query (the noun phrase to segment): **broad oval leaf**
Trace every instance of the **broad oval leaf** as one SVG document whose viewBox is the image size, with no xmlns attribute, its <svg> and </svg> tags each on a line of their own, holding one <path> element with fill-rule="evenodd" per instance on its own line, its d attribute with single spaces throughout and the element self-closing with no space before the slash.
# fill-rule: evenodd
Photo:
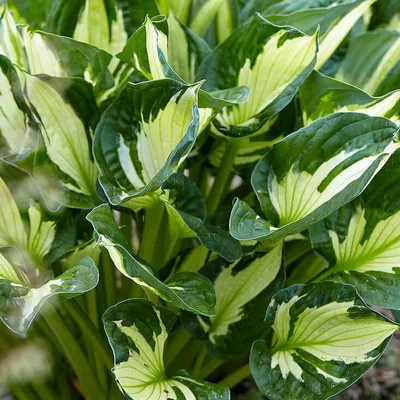
<svg viewBox="0 0 400 400">
<path fill-rule="evenodd" d="M 41 186 L 46 188 L 46 192 L 53 195 L 61 204 L 78 208 L 89 208 L 98 202 L 95 188 L 98 172 L 91 153 L 91 129 L 90 122 L 94 122 L 98 111 L 91 86 L 81 79 L 63 78 L 55 78 L 47 76 L 34 76 L 26 73 L 24 76 L 26 88 L 26 95 L 29 102 L 35 110 L 47 151 L 39 151 L 40 155 L 36 157 L 35 176 Z"/>
<path fill-rule="evenodd" d="M 219 46 L 205 59 L 197 72 L 197 79 L 206 79 L 204 86 L 207 91 L 220 90 L 228 87 L 247 86 L 251 90 L 249 100 L 245 103 L 223 109 L 216 117 L 213 124 L 222 133 L 229 136 L 245 136 L 261 130 L 268 120 L 284 108 L 293 98 L 298 88 L 304 80 L 311 72 L 316 62 L 317 44 L 317 33 L 313 36 L 307 36 L 293 28 L 280 27 L 272 24 L 257 14 L 251 21 L 241 26 L 225 41 Z"/>
<path fill-rule="evenodd" d="M 111 204 L 119 204 L 124 200 L 134 197 L 141 196 L 158 190 L 163 182 L 175 171 L 187 156 L 195 142 L 199 130 L 197 94 L 200 84 L 185 85 L 176 81 L 167 79 L 128 85 L 115 102 L 104 114 L 96 130 L 94 146 L 95 157 L 101 172 L 100 182 Z"/>
<path fill-rule="evenodd" d="M 40 309 L 46 301 L 55 296 L 61 296 L 68 298 L 84 293 L 91 290 L 97 285 L 99 277 L 98 269 L 91 258 L 85 257 L 81 261 L 58 277 L 49 281 L 40 287 L 31 287 L 24 283 L 17 281 L 11 275 L 3 279 L 3 273 L 0 279 L 0 317 L 5 324 L 14 332 L 21 335 L 25 333 L 33 321 Z M 1 263 L 1 269 L 4 269 L 4 259 Z"/>
<path fill-rule="evenodd" d="M 262 14 L 269 21 L 278 25 L 293 26 L 303 32 L 312 35 L 319 26 L 320 31 L 318 59 L 316 65 L 316 69 L 320 69 L 339 46 L 360 18 L 376 0 L 341 0 L 337 1 L 329 0 L 325 1 L 315 0 L 286 0 L 273 5 L 267 8 Z"/>
<path fill-rule="evenodd" d="M 214 289 L 210 281 L 203 275 L 196 273 L 187 272 L 177 273 L 173 275 L 164 283 L 159 280 L 154 274 L 151 268 L 146 262 L 135 257 L 127 250 L 128 246 L 122 233 L 115 222 L 109 205 L 101 205 L 94 209 L 87 215 L 87 219 L 90 221 L 98 237 L 98 244 L 107 250 L 117 269 L 126 277 L 153 292 L 164 300 L 170 302 L 179 308 L 191 311 L 200 314 L 209 316 L 215 314 L 215 294 Z"/>
<path fill-rule="evenodd" d="M 210 383 L 197 381 L 183 374 L 167 378 L 163 359 L 166 342 L 176 320 L 176 314 L 161 306 L 155 306 L 146 300 L 138 299 L 128 299 L 108 309 L 103 316 L 104 327 L 114 354 L 114 363 L 113 372 L 120 388 L 127 399 L 136 400 L 158 400 L 179 399 L 196 400 L 211 399 L 226 400 L 230 399 L 229 389 Z"/>
<path fill-rule="evenodd" d="M 212 280 L 215 288 L 217 300 L 215 316 L 209 318 L 187 314 L 183 315 L 186 328 L 201 339 L 206 341 L 209 352 L 213 357 L 225 359 L 239 359 L 247 356 L 253 342 L 266 334 L 269 328 L 263 320 L 265 313 L 265 306 L 276 292 L 283 288 L 285 276 L 282 260 L 282 242 L 266 254 L 259 253 L 247 255 L 240 260 L 230 265 L 217 260 L 204 266 L 200 271 Z"/>
<path fill-rule="evenodd" d="M 392 334 L 397 330 L 398 326 L 379 314 L 367 308 L 352 286 L 332 282 L 307 285 L 295 285 L 281 291 L 275 295 L 267 310 L 266 321 L 272 328 L 265 340 L 256 341 L 253 346 L 250 358 L 251 372 L 261 392 L 273 400 L 318 399 L 327 399 L 348 387 L 363 375 L 377 360 L 384 350 Z"/>
<path fill-rule="evenodd" d="M 366 91 L 374 95 L 383 95 L 393 90 L 398 89 L 400 80 L 400 32 L 394 30 L 382 29 L 378 29 L 357 37 L 352 40 L 341 67 L 336 75 L 337 79 L 342 80 Z"/>
<path fill-rule="evenodd" d="M 338 210 L 326 219 L 312 226 L 310 230 L 314 249 L 325 257 L 329 262 L 329 268 L 320 275 L 316 280 L 333 280 L 353 284 L 367 303 L 385 308 L 400 309 L 400 301 L 398 291 L 400 283 L 400 217 L 399 186 L 400 151 L 397 150 L 359 198 Z"/>
<path fill-rule="evenodd" d="M 252 174 L 252 185 L 267 220 L 263 220 L 244 202 L 237 200 L 234 205 L 230 220 L 230 231 L 232 236 L 240 240 L 247 240 L 265 238 L 279 238 L 302 231 L 312 224 L 322 219 L 360 194 L 396 148 L 394 141 L 398 126 L 385 118 L 371 117 L 358 113 L 337 113 L 316 121 L 306 127 L 295 132 L 276 144 L 272 148 L 258 163 Z"/>
<path fill-rule="evenodd" d="M 357 112 L 364 113 L 371 116 L 386 117 L 390 119 L 394 122 L 398 122 L 400 118 L 400 90 L 395 91 L 380 97 L 374 97 L 362 90 L 356 87 L 326 76 L 314 70 L 306 80 L 300 89 L 300 98 L 304 124 L 307 125 L 313 121 L 337 112 Z"/>
</svg>

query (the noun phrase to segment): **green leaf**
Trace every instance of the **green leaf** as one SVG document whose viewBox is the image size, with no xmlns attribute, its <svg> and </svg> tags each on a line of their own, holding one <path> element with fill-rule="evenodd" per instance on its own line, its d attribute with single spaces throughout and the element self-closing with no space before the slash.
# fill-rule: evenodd
<svg viewBox="0 0 400 400">
<path fill-rule="evenodd" d="M 201 192 L 188 178 L 181 174 L 174 174 L 162 184 L 162 190 L 167 193 L 159 198 L 164 201 L 170 221 L 169 227 L 174 231 L 171 236 L 187 237 L 196 236 L 202 245 L 211 251 L 215 252 L 228 261 L 232 262 L 241 257 L 241 250 L 240 243 L 231 237 L 228 233 L 217 227 L 204 222 L 206 215 L 206 204 Z"/>
<path fill-rule="evenodd" d="M 220 90 L 228 87 L 247 86 L 251 90 L 248 102 L 226 108 L 217 115 L 213 123 L 220 132 L 229 136 L 244 136 L 262 130 L 267 121 L 285 107 L 293 98 L 298 88 L 304 80 L 311 72 L 316 62 L 317 42 L 317 33 L 312 36 L 307 36 L 293 28 L 280 27 L 272 24 L 257 14 L 251 21 L 241 26 L 225 41 L 212 52 L 203 62 L 197 72 L 197 79 L 206 79 L 204 86 L 207 91 Z"/>
<path fill-rule="evenodd" d="M 98 245 L 105 247 L 118 270 L 125 276 L 142 286 L 153 292 L 164 300 L 170 302 L 179 308 L 187 310 L 204 315 L 213 315 L 215 312 L 215 293 L 212 284 L 207 278 L 200 274 L 187 272 L 178 273 L 172 276 L 164 283 L 159 280 L 153 273 L 152 269 L 146 262 L 135 257 L 127 250 L 128 246 L 125 241 L 123 234 L 118 228 L 113 217 L 111 210 L 108 205 L 100 205 L 88 214 L 87 218 L 91 223 L 98 237 Z"/>
<path fill-rule="evenodd" d="M 400 32 L 386 29 L 379 29 L 354 38 L 350 43 L 349 49 L 337 74 L 336 78 L 344 81 L 377 96 L 385 94 L 399 87 L 400 77 Z"/>
<path fill-rule="evenodd" d="M 51 194 L 62 204 L 78 208 L 88 208 L 98 203 L 95 188 L 98 172 L 91 154 L 91 127 L 89 123 L 95 119 L 97 114 L 97 109 L 91 86 L 84 81 L 76 78 L 53 78 L 46 76 L 36 76 L 25 74 L 26 95 L 30 103 L 35 109 L 46 148 L 45 152 L 41 152 L 36 158 L 35 176 L 42 188 L 47 188 L 45 191 Z"/>
<path fill-rule="evenodd" d="M 270 327 L 262 321 L 265 314 L 265 305 L 269 303 L 273 295 L 284 286 L 285 274 L 282 262 L 282 242 L 266 254 L 258 253 L 247 255 L 240 260 L 230 265 L 219 260 L 209 263 L 199 271 L 213 280 L 217 298 L 216 315 L 208 318 L 187 314 L 183 314 L 186 327 L 194 334 L 205 341 L 210 352 L 215 357 L 225 359 L 239 359 L 247 356 L 253 342 L 266 334 Z"/>
<path fill-rule="evenodd" d="M 379 314 L 367 308 L 352 286 L 338 283 L 320 283 L 311 285 L 300 285 L 292 286 L 279 292 L 274 297 L 268 308 L 265 320 L 272 328 L 265 340 L 255 341 L 251 352 L 250 365 L 252 374 L 261 392 L 272 400 L 330 398 L 348 387 L 363 375 L 377 360 L 384 350 L 392 334 L 397 330 L 398 326 Z"/>
<path fill-rule="evenodd" d="M 397 150 L 382 169 L 373 179 L 361 196 L 349 204 L 341 208 L 327 218 L 310 228 L 311 235 L 314 249 L 325 257 L 329 262 L 329 268 L 316 280 L 333 280 L 353 284 L 367 303 L 385 308 L 400 309 L 400 302 L 398 294 L 398 288 L 400 284 L 400 210 L 398 176 L 400 165 L 400 151 Z"/>
<path fill-rule="evenodd" d="M 271 22 L 278 25 L 293 26 L 303 32 L 312 35 L 319 26 L 320 32 L 318 59 L 316 65 L 316 69 L 320 69 L 339 46 L 360 18 L 376 0 L 344 0 L 336 1 L 330 0 L 326 1 L 314 0 L 286 0 L 273 5 L 265 10 L 262 15 Z"/>
<path fill-rule="evenodd" d="M 237 240 L 249 240 L 265 238 L 279 238 L 302 231 L 314 223 L 326 217 L 338 208 L 351 201 L 361 193 L 373 177 L 385 163 L 397 147 L 393 142 L 398 129 L 397 125 L 384 118 L 372 117 L 358 113 L 337 113 L 316 121 L 306 127 L 295 132 L 273 146 L 271 150 L 259 161 L 252 174 L 252 185 L 267 220 L 263 220 L 246 203 L 237 200 L 234 205 L 230 220 L 230 232 Z"/>
<path fill-rule="evenodd" d="M 62 274 L 55 279 L 50 280 L 40 287 L 30 287 L 13 280 L 0 279 L 0 317 L 5 324 L 14 332 L 21 335 L 26 332 L 37 314 L 46 301 L 55 296 L 61 296 L 65 298 L 70 298 L 91 290 L 97 285 L 99 277 L 97 268 L 91 258 L 85 257 L 79 263 Z"/>
<path fill-rule="evenodd" d="M 34 2 L 28 2 L 24 0 L 7 0 L 7 6 L 12 8 L 13 12 L 17 11 L 20 17 L 18 22 L 21 23 L 25 22 L 32 26 L 36 28 L 43 28 L 44 25 L 52 4 L 52 0 L 38 0 Z M 22 17 L 23 22 L 21 20 Z"/>
<path fill-rule="evenodd" d="M 400 115 L 400 90 L 388 94 L 380 97 L 373 97 L 364 91 L 353 86 L 324 75 L 314 70 L 306 80 L 300 89 L 301 106 L 303 113 L 303 120 L 305 125 L 320 118 L 327 116 L 336 112 L 360 112 L 372 116 L 385 116 L 395 122 L 399 121 Z"/>
<path fill-rule="evenodd" d="M 187 156 L 195 142 L 198 132 L 199 125 L 198 118 L 197 95 L 199 88 L 199 84 L 187 85 L 168 79 L 154 81 L 129 84 L 114 103 L 104 114 L 96 130 L 94 145 L 95 157 L 101 172 L 100 182 L 111 204 L 118 204 L 133 197 L 142 196 L 158 190 L 163 182 L 175 171 Z"/>
<path fill-rule="evenodd" d="M 176 315 L 164 307 L 152 305 L 149 301 L 138 299 L 129 299 L 109 308 L 103 316 L 104 327 L 114 354 L 114 365 L 113 372 L 120 388 L 127 399 L 136 400 L 159 400 L 178 399 L 199 400 L 208 399 L 229 400 L 230 396 L 228 389 L 218 385 L 205 382 L 196 381 L 185 374 L 167 377 L 163 359 L 166 342 L 176 320 Z"/>
</svg>

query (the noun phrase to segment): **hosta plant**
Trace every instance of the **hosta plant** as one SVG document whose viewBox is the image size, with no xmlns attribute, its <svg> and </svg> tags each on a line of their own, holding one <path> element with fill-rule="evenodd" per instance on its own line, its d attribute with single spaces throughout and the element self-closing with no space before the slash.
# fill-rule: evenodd
<svg viewBox="0 0 400 400">
<path fill-rule="evenodd" d="M 24 0 L 0 1 L 0 380 L 5 392 L 20 400 L 86 399 L 91 400 L 227 400 L 242 395 L 275 400 L 328 399 L 347 389 L 373 366 L 400 325 L 395 321 L 400 312 L 400 3 L 396 0 Z"/>
</svg>

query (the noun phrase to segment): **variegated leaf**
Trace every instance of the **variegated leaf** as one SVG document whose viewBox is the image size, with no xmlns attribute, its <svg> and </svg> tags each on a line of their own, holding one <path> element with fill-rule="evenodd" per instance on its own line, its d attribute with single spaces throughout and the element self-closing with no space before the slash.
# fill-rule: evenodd
<svg viewBox="0 0 400 400">
<path fill-rule="evenodd" d="M 152 19 L 147 17 L 142 27 L 137 30 L 127 43 L 123 50 L 118 56 L 124 63 L 131 63 L 133 67 L 149 80 L 156 79 L 170 78 L 185 83 L 185 78 L 179 75 L 179 70 L 189 71 L 190 79 L 188 82 L 194 81 L 193 65 L 196 61 L 188 57 L 193 57 L 192 54 L 185 54 L 186 49 L 189 53 L 189 48 L 193 48 L 197 58 L 205 59 L 204 52 L 210 52 L 204 47 L 208 46 L 186 28 L 180 27 L 184 29 L 186 48 L 180 44 L 173 43 L 177 40 L 177 21 L 171 22 L 172 16 L 167 24 L 166 18 L 161 16 Z M 199 90 L 199 106 L 200 132 L 207 126 L 216 110 L 220 110 L 224 107 L 243 103 L 248 99 L 249 93 L 249 89 L 243 86 L 226 89 L 230 86 L 226 86 L 220 90 L 209 93 Z M 177 62 L 176 54 L 172 53 L 171 47 L 175 44 L 175 48 L 184 49 L 179 51 L 179 56 L 190 62 L 183 68 L 182 64 L 177 65 L 179 69 L 175 71 L 173 67 Z M 168 24 L 172 25 L 171 32 L 171 43 L 169 43 L 169 28 Z M 180 30 L 178 35 L 182 40 L 182 33 Z M 180 54 L 183 50 L 184 54 Z"/>
<path fill-rule="evenodd" d="M 329 262 L 329 267 L 316 280 L 333 280 L 353 284 L 367 303 L 385 308 L 400 309 L 400 301 L 398 291 L 400 283 L 400 218 L 399 185 L 400 151 L 397 150 L 382 169 L 375 177 L 361 196 L 349 204 L 341 208 L 324 220 L 314 225 L 310 229 L 314 249 L 325 257 Z"/>
<path fill-rule="evenodd" d="M 318 57 L 316 65 L 316 69 L 320 69 L 339 46 L 360 18 L 371 6 L 377 0 L 338 0 L 340 1 L 326 0 L 322 1 L 318 0 L 285 0 L 267 8 L 262 14 L 269 21 L 278 25 L 289 26 L 293 26 L 301 31 L 311 35 L 319 26 L 320 32 Z"/>
<path fill-rule="evenodd" d="M 79 208 L 89 208 L 97 203 L 97 197 L 95 187 L 98 172 L 91 154 L 91 129 L 90 122 L 95 122 L 97 114 L 97 109 L 91 86 L 81 79 L 63 78 L 53 78 L 46 76 L 35 76 L 25 73 L 26 95 L 31 106 L 35 109 L 45 146 L 45 151 L 41 151 L 40 155 L 36 157 L 35 176 L 41 187 L 45 189 L 49 197 L 54 197 L 62 204 Z"/>
<path fill-rule="evenodd" d="M 320 399 L 330 398 L 356 381 L 375 363 L 384 350 L 392 334 L 397 330 L 398 326 L 379 314 L 367 308 L 352 286 L 333 282 L 308 285 L 300 285 L 292 286 L 277 293 L 272 300 L 267 311 L 265 320 L 272 328 L 265 340 L 255 341 L 251 352 L 250 365 L 252 374 L 261 392 L 271 400 Z"/>
<path fill-rule="evenodd" d="M 133 280 L 136 283 L 153 292 L 164 300 L 172 303 L 177 307 L 207 316 L 215 314 L 215 293 L 212 284 L 207 278 L 200 274 L 187 272 L 174 274 L 164 283 L 159 280 L 154 274 L 151 268 L 146 262 L 135 257 L 127 250 L 128 246 L 126 243 L 123 233 L 119 230 L 108 205 L 100 205 L 88 214 L 87 218 L 93 226 L 98 237 L 98 244 L 107 250 L 117 269 L 126 277 Z"/>
<path fill-rule="evenodd" d="M 15 156 L 22 157 L 30 152 L 34 147 L 37 140 L 37 134 L 32 114 L 26 103 L 23 94 L 20 80 L 16 69 L 7 57 L 0 55 L 0 134 L 5 143 L 0 152 L 1 156 Z"/>
<path fill-rule="evenodd" d="M 293 28 L 284 28 L 272 24 L 257 14 L 251 21 L 241 26 L 225 41 L 219 46 L 205 59 L 197 72 L 197 79 L 206 79 L 204 87 L 207 91 L 220 90 L 227 87 L 247 86 L 251 90 L 249 100 L 245 103 L 225 108 L 216 117 L 213 123 L 216 128 L 222 133 L 229 136 L 243 136 L 257 132 L 262 131 L 268 120 L 284 108 L 293 98 L 298 88 L 304 80 L 311 72 L 316 62 L 317 44 L 317 34 L 307 36 Z"/>
<path fill-rule="evenodd" d="M 279 238 L 302 231 L 314 223 L 324 218 L 359 195 L 378 171 L 387 161 L 396 148 L 394 140 L 399 127 L 385 118 L 372 117 L 358 113 L 338 113 L 318 120 L 290 135 L 278 143 L 260 160 L 252 174 L 252 185 L 267 220 L 263 220 L 244 201 L 236 200 L 230 217 L 230 233 L 239 240 L 248 240 L 264 238 Z"/>
<path fill-rule="evenodd" d="M 109 308 L 103 316 L 105 330 L 114 353 L 114 363 L 113 372 L 120 388 L 127 399 L 136 400 L 167 400 L 174 399 L 199 400 L 208 399 L 229 400 L 230 396 L 228 389 L 218 385 L 205 382 L 196 381 L 187 375 L 182 374 L 168 377 L 165 370 L 164 361 L 164 353 L 168 336 L 171 331 L 176 320 L 176 315 L 168 309 L 161 306 L 155 306 L 146 300 L 136 299 L 129 299 Z"/>
<path fill-rule="evenodd" d="M 158 190 L 163 182 L 174 172 L 185 159 L 193 146 L 197 136 L 199 127 L 197 99 L 199 84 L 191 85 L 185 85 L 173 80 L 161 80 L 128 85 L 116 101 L 104 114 L 96 130 L 94 148 L 96 160 L 101 172 L 100 182 L 111 204 L 118 204 L 131 198 L 145 195 Z"/>
<path fill-rule="evenodd" d="M 380 97 L 373 97 L 364 91 L 353 86 L 324 75 L 314 70 L 304 83 L 300 89 L 300 95 L 304 124 L 307 125 L 311 122 L 318 119 L 337 112 L 360 112 L 371 116 L 386 117 L 397 123 L 400 121 L 400 90 L 392 92 Z"/>
<path fill-rule="evenodd" d="M 55 296 L 61 296 L 68 298 L 81 294 L 93 289 L 97 285 L 99 277 L 97 268 L 91 258 L 85 257 L 77 264 L 55 279 L 50 280 L 39 287 L 31 287 L 26 283 L 19 280 L 11 279 L 13 276 L 4 277 L 3 273 L 0 279 L 0 317 L 5 324 L 14 332 L 21 335 L 25 333 L 33 321 L 40 309 L 46 301 Z"/>
<path fill-rule="evenodd" d="M 24 223 L 22 219 L 17 205 L 13 197 L 11 192 L 2 178 L 0 178 L 0 246 L 14 246 L 22 250 L 26 249 L 27 243 L 27 237 L 24 226 Z"/>
<path fill-rule="evenodd" d="M 379 29 L 364 34 L 353 39 L 351 42 L 347 53 L 336 76 L 337 79 L 342 80 L 376 96 L 384 95 L 391 91 L 399 88 L 400 76 L 400 31 L 385 29 Z"/>
<path fill-rule="evenodd" d="M 205 340 L 210 353 L 215 357 L 225 359 L 239 359 L 247 356 L 253 341 L 264 336 L 270 327 L 264 323 L 265 307 L 276 292 L 283 288 L 285 277 L 284 269 L 282 263 L 282 253 L 283 243 L 279 244 L 266 254 L 258 253 L 247 255 L 238 261 L 232 264 L 225 263 L 218 259 L 206 265 L 199 271 L 213 280 L 217 298 L 216 315 L 209 318 L 184 313 L 184 321 L 187 328 L 200 339 Z"/>
</svg>

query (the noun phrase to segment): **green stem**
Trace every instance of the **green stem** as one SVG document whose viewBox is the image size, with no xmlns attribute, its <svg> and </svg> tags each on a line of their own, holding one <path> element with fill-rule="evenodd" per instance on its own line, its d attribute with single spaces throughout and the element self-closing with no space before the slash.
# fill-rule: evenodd
<svg viewBox="0 0 400 400">
<path fill-rule="evenodd" d="M 208 215 L 213 215 L 217 209 L 223 197 L 225 187 L 227 186 L 228 180 L 233 169 L 235 159 L 239 149 L 241 141 L 240 139 L 227 139 L 226 148 L 213 185 L 209 195 L 207 199 L 207 203 Z"/>
<path fill-rule="evenodd" d="M 191 334 L 182 326 L 177 329 L 177 331 L 173 333 L 169 339 L 168 346 L 166 350 L 165 359 L 165 364 L 168 366 L 174 361 L 188 342 L 191 338 Z"/>
<path fill-rule="evenodd" d="M 106 302 L 107 308 L 115 304 L 116 300 L 116 292 L 115 294 L 116 286 L 116 280 L 115 271 L 116 269 L 108 253 L 109 252 L 102 252 L 101 257 L 101 268 L 103 272 L 105 288 L 106 296 Z"/>
<path fill-rule="evenodd" d="M 146 209 L 146 213 L 144 226 L 143 233 L 141 240 L 139 252 L 139 257 L 144 260 L 148 262 L 152 267 L 156 267 L 154 264 L 155 256 L 157 252 L 156 248 L 156 244 L 158 235 L 162 221 L 162 219 L 164 212 L 164 205 L 162 201 L 156 201 L 152 206 Z"/>
<path fill-rule="evenodd" d="M 221 360 L 211 359 L 200 371 L 198 374 L 198 378 L 199 380 L 203 380 L 207 378 L 209 376 L 225 362 Z"/>
<path fill-rule="evenodd" d="M 70 316 L 74 319 L 76 323 L 79 327 L 83 335 L 87 337 L 92 343 L 93 347 L 106 368 L 110 368 L 113 364 L 112 358 L 107 346 L 106 345 L 99 332 L 91 321 L 90 319 L 86 318 L 84 312 L 77 304 L 74 300 L 64 301 L 63 305 L 68 312 Z"/>
<path fill-rule="evenodd" d="M 220 381 L 219 384 L 225 387 L 232 388 L 234 387 L 245 379 L 251 375 L 251 373 L 249 364 L 246 364 L 237 370 Z"/>
<path fill-rule="evenodd" d="M 133 222 L 132 215 L 129 213 L 125 213 L 121 212 L 120 215 L 120 220 L 121 230 L 123 233 L 127 243 L 128 243 L 128 250 L 132 252 L 132 234 Z"/>
<path fill-rule="evenodd" d="M 32 384 L 34 391 L 38 394 L 40 399 L 43 400 L 53 400 L 57 398 L 57 394 L 53 391 L 51 387 L 44 383 L 41 384 Z"/>
<path fill-rule="evenodd" d="M 197 378 L 202 367 L 204 363 L 204 361 L 207 355 L 207 351 L 204 345 L 203 345 L 196 359 L 192 372 L 193 377 Z"/>
<path fill-rule="evenodd" d="M 75 372 L 83 388 L 87 400 L 98 400 L 106 398 L 97 379 L 93 373 L 93 369 L 89 363 L 78 342 L 65 325 L 57 310 L 53 306 L 50 302 L 47 306 L 47 311 L 42 314 L 46 322 L 57 338 L 63 350 L 65 355 Z"/>
<path fill-rule="evenodd" d="M 10 390 L 13 394 L 18 400 L 30 400 L 35 399 L 34 393 L 28 388 L 19 386 L 20 387 L 12 387 Z"/>
</svg>

